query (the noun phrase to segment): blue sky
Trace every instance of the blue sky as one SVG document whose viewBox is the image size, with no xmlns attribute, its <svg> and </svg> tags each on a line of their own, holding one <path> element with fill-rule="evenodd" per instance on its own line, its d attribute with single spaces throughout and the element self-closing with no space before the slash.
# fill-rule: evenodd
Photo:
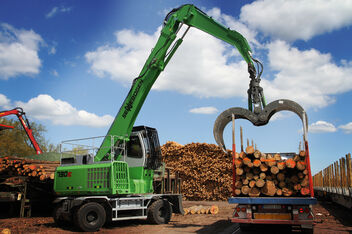
<svg viewBox="0 0 352 234">
<path fill-rule="evenodd" d="M 311 1 L 298 0 L 294 1 L 271 0 L 253 1 L 106 1 L 5 1 L 0 6 L 0 109 L 4 110 L 19 106 L 23 107 L 29 119 L 44 124 L 47 129 L 46 137 L 53 143 L 57 144 L 63 140 L 104 135 L 126 96 L 133 78 L 137 76 L 156 41 L 164 18 L 168 11 L 185 3 L 192 3 L 223 24 L 243 34 L 252 46 L 254 57 L 259 58 L 264 64 L 262 84 L 268 102 L 281 98 L 291 99 L 302 105 L 307 111 L 310 125 L 309 138 L 312 168 L 314 173 L 351 151 L 352 127 L 351 101 L 352 97 L 352 47 L 350 42 L 352 19 L 352 2 L 319 0 Z M 136 121 L 136 125 L 144 124 L 158 129 L 161 143 L 171 140 L 184 144 L 195 142 L 215 143 L 212 133 L 214 120 L 223 111 L 231 107 L 247 107 L 246 94 L 249 82 L 246 64 L 234 48 L 196 29 L 191 29 L 170 63 L 154 85 Z M 297 151 L 302 135 L 299 117 L 283 111 L 266 126 L 258 128 L 243 120 L 237 121 L 236 127 L 243 126 L 245 138 L 253 139 L 260 150 L 274 152 Z M 227 145 L 231 142 L 230 126 L 227 126 L 224 138 Z M 239 132 L 237 127 L 236 137 L 238 146 Z"/>
</svg>

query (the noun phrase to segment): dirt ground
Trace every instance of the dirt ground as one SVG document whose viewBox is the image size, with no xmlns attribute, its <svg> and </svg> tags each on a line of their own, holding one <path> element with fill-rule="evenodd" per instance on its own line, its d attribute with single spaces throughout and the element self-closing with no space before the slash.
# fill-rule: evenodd
<svg viewBox="0 0 352 234">
<path fill-rule="evenodd" d="M 174 215 L 169 224 L 161 225 L 151 225 L 143 220 L 123 221 L 115 222 L 102 228 L 98 233 L 142 233 L 149 234 L 197 233 L 218 233 L 222 234 L 233 233 L 289 233 L 290 231 L 284 227 L 274 226 L 258 226 L 249 232 L 241 232 L 238 225 L 230 222 L 229 219 L 232 213 L 233 207 L 226 202 L 197 202 L 185 201 L 183 205 L 187 207 L 195 205 L 219 205 L 219 213 L 216 215 L 179 215 Z M 352 211 L 345 208 L 329 202 L 321 202 L 314 207 L 316 218 L 314 233 L 352 233 Z M 1 233 L 5 233 L 9 231 L 12 233 L 70 233 L 77 232 L 76 228 L 70 227 L 59 228 L 55 225 L 53 219 L 49 217 L 17 218 L 7 218 L 5 217 L 0 219 L 0 229 Z M 6 214 L 6 210 L 1 210 L 0 213 Z"/>
</svg>

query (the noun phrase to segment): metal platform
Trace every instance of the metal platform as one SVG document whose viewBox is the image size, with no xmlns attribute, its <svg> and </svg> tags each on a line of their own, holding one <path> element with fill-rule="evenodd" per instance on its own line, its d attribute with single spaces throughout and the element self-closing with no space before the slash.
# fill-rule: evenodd
<svg viewBox="0 0 352 234">
<path fill-rule="evenodd" d="M 279 197 L 232 197 L 227 200 L 231 204 L 281 204 L 302 205 L 313 205 L 317 203 L 317 202 L 316 198 L 310 197 L 287 197 L 283 198 Z"/>
</svg>

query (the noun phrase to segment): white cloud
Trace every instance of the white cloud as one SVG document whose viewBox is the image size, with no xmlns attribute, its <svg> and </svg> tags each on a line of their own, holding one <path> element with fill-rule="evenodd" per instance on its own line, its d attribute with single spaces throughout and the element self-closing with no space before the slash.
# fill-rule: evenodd
<svg viewBox="0 0 352 234">
<path fill-rule="evenodd" d="M 240 32 L 245 31 L 252 44 L 261 48 L 265 47 L 268 52 L 269 67 L 274 78 L 265 77 L 269 73 L 264 73 L 262 83 L 268 101 L 284 98 L 291 99 L 299 103 L 305 108 L 321 108 L 335 102 L 334 95 L 343 93 L 352 90 L 352 80 L 350 76 L 352 72 L 352 61 L 341 61 L 341 66 L 334 63 L 330 54 L 320 52 L 314 49 L 304 50 L 299 50 L 280 40 L 273 41 L 264 46 L 256 42 L 256 33 L 247 28 L 230 16 L 221 13 L 219 9 L 215 8 L 208 11 L 214 18 L 227 25 L 240 25 Z M 247 65 L 235 48 L 199 30 L 192 28 L 186 36 L 183 43 L 153 86 L 154 90 L 168 90 L 200 97 L 239 97 L 246 98 L 249 80 L 247 70 Z M 141 32 L 134 32 L 130 30 L 124 30 L 116 32 L 117 46 L 107 45 L 100 47 L 96 50 L 86 53 L 86 60 L 91 66 L 91 71 L 100 77 L 109 77 L 114 80 L 127 84 L 131 83 L 132 79 L 138 75 L 149 55 L 150 49 L 154 47 L 160 33 L 160 29 L 151 35 Z"/>
<path fill-rule="evenodd" d="M 53 45 L 53 47 L 51 47 L 50 51 L 49 49 L 49 54 L 52 55 L 56 54 L 56 49 Z"/>
<path fill-rule="evenodd" d="M 240 33 L 245 37 L 250 44 L 256 46 L 260 46 L 260 44 L 257 40 L 256 38 L 257 34 L 257 31 L 251 29 L 246 25 L 242 22 L 229 15 L 223 13 L 222 14 L 220 9 L 218 8 L 213 8 L 207 12 L 208 15 L 213 17 L 215 20 Z"/>
<path fill-rule="evenodd" d="M 63 6 L 59 7 L 53 7 L 52 10 L 45 15 L 46 18 L 51 18 L 55 16 L 56 15 L 61 12 L 62 13 L 70 12 L 72 9 L 72 7 L 66 7 Z"/>
<path fill-rule="evenodd" d="M 273 115 L 270 120 L 271 121 L 273 121 L 285 119 L 290 117 L 294 114 L 292 112 L 284 111 L 282 112 L 278 112 Z"/>
<path fill-rule="evenodd" d="M 32 117 L 41 120 L 48 120 L 52 121 L 56 125 L 63 125 L 67 126 L 72 125 L 78 125 L 94 127 L 102 127 L 109 126 L 112 122 L 114 118 L 109 115 L 99 116 L 93 113 L 90 113 L 84 110 L 78 110 L 68 103 L 59 99 L 55 99 L 50 96 L 51 95 L 41 94 L 25 103 L 23 102 L 16 102 L 16 106 L 20 106 Z"/>
<path fill-rule="evenodd" d="M 199 114 L 214 114 L 218 112 L 218 109 L 214 107 L 210 106 L 208 107 L 204 107 L 194 108 L 189 110 L 190 113 Z"/>
<path fill-rule="evenodd" d="M 343 130 L 346 134 L 351 134 L 352 132 L 352 122 L 350 122 L 344 125 L 340 125 L 339 128 Z"/>
<path fill-rule="evenodd" d="M 142 68 L 145 61 L 150 52 L 150 50 L 154 45 L 158 37 L 160 32 L 159 30 L 151 36 L 142 32 L 136 33 L 130 30 L 123 30 L 115 33 L 117 39 L 117 43 L 121 45 L 120 47 L 103 46 L 98 48 L 96 51 L 89 52 L 85 55 L 87 62 L 91 64 L 91 69 L 97 76 L 102 77 L 109 75 L 113 79 L 125 83 L 130 83 L 134 77 L 136 77 Z"/>
<path fill-rule="evenodd" d="M 242 7 L 240 17 L 241 21 L 248 23 L 252 27 L 263 32 L 265 34 L 271 35 L 274 38 L 279 38 L 284 40 L 293 41 L 297 39 L 309 40 L 316 35 L 318 35 L 338 29 L 352 24 L 352 1 L 340 0 L 289 0 L 261 0 L 246 5 Z"/>
<path fill-rule="evenodd" d="M 246 97 L 249 80 L 247 70 L 247 65 L 235 48 L 199 30 L 192 28 L 185 37 L 184 41 L 164 71 L 160 76 L 153 87 L 156 90 L 170 90 L 185 94 L 190 94 L 199 97 Z M 160 28 L 155 33 L 151 35 L 141 32 L 134 32 L 130 30 L 124 30 L 116 32 L 118 46 L 103 46 L 94 51 L 87 52 L 85 56 L 88 63 L 91 64 L 91 71 L 100 77 L 108 76 L 112 79 L 126 84 L 131 82 L 133 78 L 137 76 L 146 61 L 160 34 Z M 229 24 L 235 21 L 229 17 L 226 19 Z"/>
<path fill-rule="evenodd" d="M 310 124 L 308 128 L 310 133 L 321 133 L 332 132 L 336 132 L 337 130 L 337 128 L 332 124 L 325 121 L 317 121 L 317 122 Z"/>
<path fill-rule="evenodd" d="M 53 75 L 57 77 L 59 76 L 58 72 L 56 70 L 52 70 L 51 73 Z"/>
<path fill-rule="evenodd" d="M 306 108 L 314 107 L 319 108 L 327 106 L 335 101 L 333 95 L 340 94 L 352 90 L 352 81 L 351 77 L 352 71 L 352 67 L 351 63 L 339 66 L 333 62 L 330 54 L 324 54 L 314 49 L 301 51 L 293 47 L 282 41 L 274 41 L 268 45 L 268 57 L 271 68 L 277 72 L 273 80 L 262 80 L 262 84 L 265 93 L 268 99 L 275 100 L 281 98 L 291 99 L 301 104 Z"/>
<path fill-rule="evenodd" d="M 1 94 L 0 95 L 0 107 L 4 108 L 5 109 L 10 109 L 10 101 L 5 95 Z"/>
<path fill-rule="evenodd" d="M 6 79 L 20 75 L 33 75 L 38 74 L 41 64 L 38 54 L 40 44 L 44 43 L 44 42 L 40 35 L 31 30 L 17 29 L 12 26 L 4 23 L 0 25 L 0 79 Z"/>
</svg>

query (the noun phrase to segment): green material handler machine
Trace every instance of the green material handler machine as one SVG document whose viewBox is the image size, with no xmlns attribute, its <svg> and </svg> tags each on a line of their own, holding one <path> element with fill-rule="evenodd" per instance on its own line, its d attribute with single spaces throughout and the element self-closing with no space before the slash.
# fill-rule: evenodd
<svg viewBox="0 0 352 234">
<path fill-rule="evenodd" d="M 153 84 L 164 69 L 182 42 L 185 35 L 191 27 L 195 27 L 220 39 L 236 47 L 248 64 L 248 71 L 252 80 L 256 80 L 256 72 L 250 52 L 251 50 L 245 38 L 239 33 L 220 24 L 196 7 L 192 5 L 184 5 L 173 10 L 166 16 L 160 36 L 138 77 L 133 80 L 132 86 L 115 119 L 95 155 L 79 152 L 73 157 L 65 157 L 61 159 L 61 164 L 56 170 L 55 174 L 54 189 L 58 197 L 55 202 L 56 206 L 54 217 L 55 222 L 60 225 L 66 222 L 72 222 L 83 231 L 97 231 L 105 222 L 121 220 L 147 218 L 150 222 L 158 224 L 168 223 L 171 218 L 172 213 L 182 213 L 182 194 L 154 194 L 153 187 L 154 174 L 162 165 L 161 151 L 156 129 L 143 126 L 133 127 L 138 114 Z M 258 100 L 265 106 L 265 100 L 258 84 L 257 90 L 260 98 L 250 98 L 250 107 L 258 105 Z M 183 25 L 189 26 L 181 37 L 176 40 L 177 34 Z"/>
</svg>

